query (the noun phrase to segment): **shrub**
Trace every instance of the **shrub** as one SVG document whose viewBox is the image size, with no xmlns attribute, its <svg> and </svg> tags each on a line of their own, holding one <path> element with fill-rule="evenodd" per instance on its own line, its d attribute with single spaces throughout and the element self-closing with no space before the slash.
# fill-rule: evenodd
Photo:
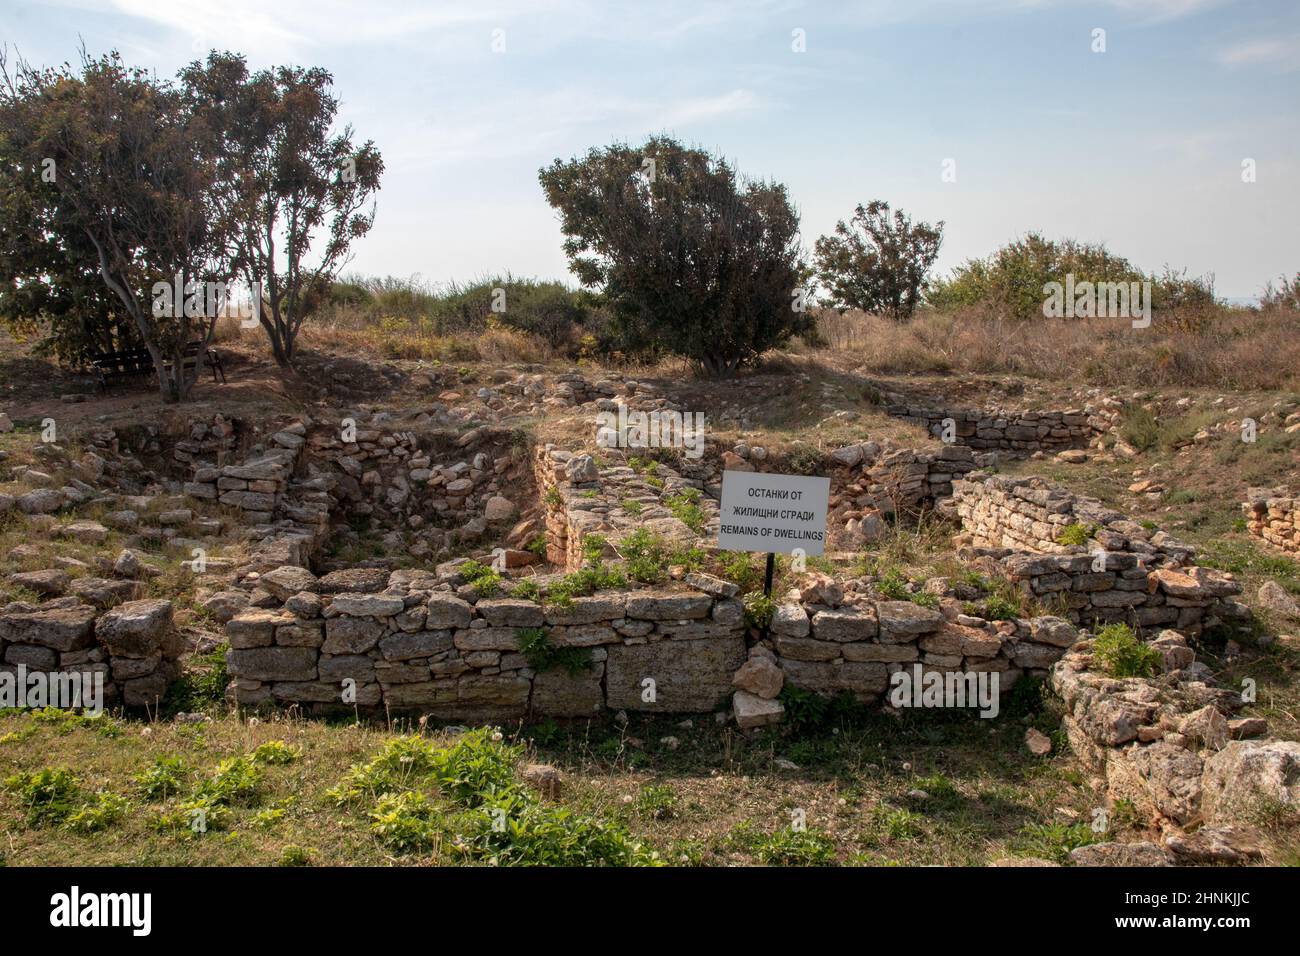
<svg viewBox="0 0 1300 956">
<path fill-rule="evenodd" d="M 433 751 L 431 774 L 445 795 L 461 805 L 473 808 L 501 793 L 509 791 L 513 785 L 513 767 L 522 752 L 522 746 L 503 743 L 500 733 L 488 728 L 482 728 L 462 734 L 449 748 Z"/>
<path fill-rule="evenodd" d="M 135 777 L 134 781 L 139 794 L 146 799 L 153 801 L 164 800 L 171 796 L 178 794 L 184 789 L 188 771 L 181 758 L 172 756 L 156 757 L 152 766 Z"/>
<path fill-rule="evenodd" d="M 226 645 L 220 645 L 208 654 L 194 656 L 187 663 L 184 671 L 168 688 L 163 704 L 164 714 L 201 711 L 224 702 L 226 688 L 230 681 L 226 663 Z"/>
<path fill-rule="evenodd" d="M 422 792 L 409 790 L 398 793 L 382 794 L 369 814 L 371 831 L 382 845 L 398 853 L 404 853 L 432 848 L 438 831 L 436 811 Z"/>
<path fill-rule="evenodd" d="M 664 351 L 696 361 L 711 374 L 724 374 L 815 326 L 810 313 L 792 308 L 793 294 L 803 284 L 804 272 L 798 241 L 798 218 L 782 185 L 742 181 L 725 160 L 659 135 L 638 148 L 619 143 L 566 162 L 558 159 L 538 174 L 548 202 L 559 212 L 569 266 L 584 286 L 601 291 L 612 306 L 621 343 L 630 351 Z M 646 175 L 646 161 L 653 163 L 653 174 Z"/>
<path fill-rule="evenodd" d="M 314 865 L 314 851 L 294 845 L 285 847 L 277 863 L 281 867 L 302 867 Z"/>
<path fill-rule="evenodd" d="M 747 627 L 761 629 L 769 626 L 776 607 L 775 600 L 761 592 L 756 591 L 745 594 L 743 598 L 745 620 Z"/>
<path fill-rule="evenodd" d="M 29 826 L 40 826 L 63 823 L 75 810 L 81 796 L 78 778 L 74 772 L 66 768 L 43 768 L 37 771 L 16 774 L 4 779 L 3 790 L 17 795 L 26 810 L 26 821 Z"/>
<path fill-rule="evenodd" d="M 212 777 L 200 785 L 195 796 L 208 799 L 213 803 L 224 806 L 249 803 L 254 799 L 261 781 L 261 770 L 247 757 L 236 757 L 223 760 L 218 764 Z"/>
<path fill-rule="evenodd" d="M 976 615 L 990 621 L 1005 620 L 1014 620 L 1020 615 L 1021 609 L 1018 603 L 1001 594 L 989 595 L 983 602 L 976 605 Z"/>
<path fill-rule="evenodd" d="M 540 559 L 545 561 L 547 549 L 547 541 L 544 533 L 540 533 L 531 539 L 526 546 L 525 550 L 529 551 Z"/>
<path fill-rule="evenodd" d="M 1088 823 L 1080 821 L 1072 824 L 1060 823 L 1041 824 L 1035 823 L 1027 824 L 1022 828 L 1020 843 L 1030 855 L 1063 864 L 1069 863 L 1070 850 L 1097 842 L 1103 838 L 1094 832 Z"/>
<path fill-rule="evenodd" d="M 621 570 L 597 563 L 580 569 L 567 575 L 547 586 L 544 596 L 546 602 L 558 607 L 567 607 L 571 605 L 573 597 L 588 595 L 602 589 L 625 587 L 628 580 Z"/>
<path fill-rule="evenodd" d="M 1141 405 L 1131 405 L 1124 408 L 1121 414 L 1119 430 L 1120 436 L 1127 443 L 1140 451 L 1145 451 L 1155 447 L 1160 440 L 1161 428 L 1157 418 L 1151 410 Z"/>
<path fill-rule="evenodd" d="M 627 574 L 631 579 L 645 583 L 657 583 L 662 580 L 666 573 L 668 552 L 667 546 L 663 539 L 640 527 L 621 541 L 619 547 L 623 557 Z"/>
<path fill-rule="evenodd" d="M 552 644 L 547 629 L 542 627 L 521 629 L 518 633 L 519 649 L 528 662 L 530 668 L 540 674 L 558 667 L 563 669 L 571 676 L 576 676 L 588 670 L 591 665 L 591 652 L 589 648 L 575 647 L 557 647 Z"/>
<path fill-rule="evenodd" d="M 413 786 L 431 773 L 435 762 L 435 750 L 428 741 L 417 735 L 404 735 L 389 740 L 370 761 L 363 765 L 354 765 L 346 772 L 340 785 L 326 792 L 339 805 L 353 802 L 364 797 L 399 791 Z"/>
<path fill-rule="evenodd" d="M 510 596 L 514 598 L 539 602 L 542 600 L 542 591 L 539 585 L 530 580 L 521 581 L 514 585 L 510 592 Z"/>
<path fill-rule="evenodd" d="M 500 796 L 464 818 L 465 828 L 457 848 L 463 855 L 494 865 L 515 866 L 612 866 L 653 865 L 658 862 L 656 855 L 642 845 L 633 841 L 622 826 L 550 804 L 543 804 L 521 791 Z"/>
<path fill-rule="evenodd" d="M 249 754 L 249 759 L 254 763 L 272 765 L 287 765 L 300 757 L 302 753 L 302 748 L 292 746 L 281 740 L 267 741 L 260 745 Z"/>
<path fill-rule="evenodd" d="M 501 587 L 503 579 L 499 572 L 489 566 L 474 560 L 468 560 L 457 568 L 458 573 L 477 591 L 480 597 L 489 598 L 496 594 Z"/>
<path fill-rule="evenodd" d="M 1152 677 L 1160 671 L 1161 655 L 1157 649 L 1139 640 L 1132 630 L 1125 624 L 1115 623 L 1101 628 L 1093 642 L 1093 655 L 1108 673 L 1115 677 Z"/>
<path fill-rule="evenodd" d="M 856 308 L 870 313 L 887 315 L 896 321 L 909 318 L 919 303 L 928 272 L 938 254 L 942 239 L 943 221 L 934 226 L 923 222 L 915 224 L 901 210 L 895 210 L 891 221 L 889 203 L 875 199 L 865 206 L 858 205 L 849 226 L 842 221 L 837 223 L 834 236 L 822 236 L 814 243 L 818 278 L 830 291 L 829 304 L 841 310 Z"/>
<path fill-rule="evenodd" d="M 705 513 L 698 503 L 701 494 L 698 489 L 686 488 L 673 495 L 666 497 L 663 502 L 666 508 L 696 534 L 700 535 L 704 533 L 706 518 Z"/>
<path fill-rule="evenodd" d="M 1149 278 L 1125 259 L 1112 253 L 1100 244 L 1084 243 L 1069 239 L 1053 240 L 1032 232 L 999 249 L 985 260 L 973 259 L 956 268 L 950 277 L 935 281 L 927 295 L 927 301 L 937 308 L 946 310 L 962 306 L 985 305 L 992 307 L 1005 317 L 1024 320 L 1042 319 L 1045 296 L 1044 286 L 1050 282 L 1065 283 L 1067 273 L 1073 273 L 1077 281 L 1142 281 Z"/>
<path fill-rule="evenodd" d="M 938 607 L 939 601 L 937 596 L 927 592 L 919 591 L 915 592 L 910 589 L 910 583 L 898 568 L 890 567 L 880 577 L 875 586 L 878 591 L 885 597 L 891 600 L 909 601 L 923 607 L 932 608 Z"/>
<path fill-rule="evenodd" d="M 647 784 L 640 789 L 635 798 L 634 803 L 635 812 L 641 817 L 651 819 L 665 819 L 674 816 L 677 800 L 676 795 L 671 786 L 665 784 L 661 785 L 655 785 Z"/>
<path fill-rule="evenodd" d="M 758 858 L 765 864 L 783 866 L 822 866 L 832 864 L 835 858 L 835 846 L 833 840 L 825 834 L 813 829 L 797 830 L 791 827 L 786 827 L 760 840 L 755 848 Z"/>
<path fill-rule="evenodd" d="M 792 866 L 819 866 L 833 863 L 835 854 L 835 845 L 829 836 L 814 829 L 797 828 L 789 826 L 769 834 L 760 833 L 752 822 L 746 820 L 736 825 L 727 839 L 731 845 L 754 854 L 762 862 L 769 865 Z"/>
<path fill-rule="evenodd" d="M 799 445 L 790 453 L 788 465 L 790 471 L 798 475 L 815 476 L 822 473 L 824 462 L 824 456 L 821 450 L 809 445 Z"/>
<path fill-rule="evenodd" d="M 109 792 L 101 791 L 67 817 L 66 825 L 70 829 L 87 833 L 101 831 L 121 819 L 125 814 L 130 804 L 126 798 Z"/>
<path fill-rule="evenodd" d="M 742 592 L 748 592 L 758 587 L 763 581 L 764 572 L 755 566 L 748 552 L 725 552 L 720 559 L 720 572 L 722 577 L 738 585 Z"/>
<path fill-rule="evenodd" d="M 1062 528 L 1056 539 L 1056 543 L 1065 546 L 1084 546 L 1097 530 L 1095 526 L 1078 522 L 1074 522 Z"/>
</svg>

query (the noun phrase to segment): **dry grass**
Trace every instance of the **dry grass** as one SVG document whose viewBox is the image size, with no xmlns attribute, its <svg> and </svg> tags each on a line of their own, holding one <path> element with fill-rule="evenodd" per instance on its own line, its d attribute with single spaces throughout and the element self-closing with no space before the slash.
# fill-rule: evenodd
<svg viewBox="0 0 1300 956">
<path fill-rule="evenodd" d="M 859 360 L 867 371 L 883 374 L 954 372 L 977 374 L 1012 374 L 1038 379 L 1109 387 L 1178 386 L 1230 389 L 1295 389 L 1300 383 L 1300 314 L 1284 310 L 1223 309 L 1202 321 L 1191 323 L 1156 318 L 1150 328 L 1136 330 L 1124 319 L 1042 319 L 1031 322 L 1008 321 L 975 313 L 924 313 L 902 325 L 874 315 L 822 313 L 818 329 L 832 351 Z"/>
</svg>

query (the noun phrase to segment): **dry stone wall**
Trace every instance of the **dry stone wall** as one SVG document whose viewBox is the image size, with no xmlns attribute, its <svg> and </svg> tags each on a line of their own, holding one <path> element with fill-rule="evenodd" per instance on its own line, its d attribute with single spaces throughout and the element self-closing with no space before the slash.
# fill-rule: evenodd
<svg viewBox="0 0 1300 956">
<path fill-rule="evenodd" d="M 535 450 L 534 477 L 546 509 L 545 516 L 549 560 L 568 569 L 578 569 L 585 559 L 584 539 L 596 534 L 613 543 L 640 527 L 674 542 L 705 543 L 716 539 L 723 471 L 783 471 L 783 464 L 770 460 L 764 450 L 741 446 L 696 462 L 684 461 L 672 466 L 660 460 L 634 469 L 623 451 L 608 452 L 609 463 L 601 464 L 596 456 L 569 452 L 549 444 Z M 920 451 L 883 442 L 867 441 L 838 448 L 826 456 L 826 472 L 832 480 L 827 520 L 831 546 L 850 549 L 872 543 L 884 532 L 884 517 L 931 508 L 952 494 L 953 483 L 975 468 L 973 452 L 965 446 L 947 446 Z M 695 501 L 702 513 L 699 534 L 678 519 L 666 505 L 684 492 L 699 494 Z"/>
<path fill-rule="evenodd" d="M 283 704 L 330 707 L 346 704 L 427 713 L 451 719 L 496 719 L 526 716 L 583 717 L 608 709 L 653 712 L 715 711 L 730 700 L 740 726 L 758 726 L 782 715 L 777 696 L 785 684 L 820 694 L 850 693 L 865 703 L 883 700 L 892 673 L 905 668 L 948 673 L 997 673 L 1003 691 L 1024 673 L 1043 675 L 1075 639 L 1076 629 L 1060 617 L 996 623 L 960 614 L 955 604 L 941 611 L 906 602 L 861 600 L 840 604 L 823 589 L 816 600 L 789 600 L 779 606 L 765 640 L 748 629 L 735 584 L 694 573 L 680 586 L 600 592 L 558 607 L 518 598 L 482 597 L 450 566 L 435 574 L 357 568 L 316 577 L 301 567 L 284 567 L 261 576 L 257 584 L 270 598 L 233 616 L 226 626 L 232 697 L 244 705 Z M 522 641 L 540 629 L 549 648 L 581 657 L 572 671 L 524 652 Z"/>
<path fill-rule="evenodd" d="M 1243 504 L 1248 530 L 1275 547 L 1294 555 L 1300 555 L 1300 500 L 1284 492 L 1278 492 L 1256 495 Z"/>
<path fill-rule="evenodd" d="M 13 602 L 0 609 L 0 671 L 15 676 L 40 672 L 58 680 L 60 674 L 103 675 L 103 706 L 157 707 L 179 671 L 177 662 L 184 645 L 172 622 L 172 602 L 165 600 L 127 600 L 106 610 L 101 609 L 111 601 L 137 597 L 141 590 L 139 581 L 120 577 L 112 579 L 77 578 L 77 591 L 37 603 Z M 56 580 L 50 572 L 32 572 L 14 582 L 52 594 L 71 590 L 69 582 Z"/>
<path fill-rule="evenodd" d="M 965 531 L 958 539 L 970 555 L 1064 616 L 1085 625 L 1123 621 L 1137 628 L 1172 627 L 1195 635 L 1207 627 L 1247 618 L 1250 611 L 1233 599 L 1242 589 L 1230 574 L 1195 566 L 1195 551 L 1162 531 L 1152 531 L 1091 499 L 1076 496 L 1041 479 L 977 475 L 956 483 L 953 504 Z M 1087 544 L 1062 544 L 1062 532 L 1071 527 L 1081 527 Z"/>
<path fill-rule="evenodd" d="M 1259 835 L 1240 823 L 1268 808 L 1300 802 L 1300 743 L 1268 739 L 1265 719 L 1236 716 L 1243 706 L 1242 692 L 1217 685 L 1210 669 L 1197 661 L 1183 634 L 1165 629 L 1150 644 L 1161 653 L 1160 675 L 1153 678 L 1112 678 L 1099 667 L 1092 654 L 1092 640 L 1085 635 L 1051 671 L 1050 685 L 1065 703 L 1064 727 L 1072 750 L 1089 769 L 1103 775 L 1109 800 L 1126 800 L 1160 829 L 1161 843 L 1101 844 L 1073 851 L 1074 863 L 1101 865 L 1127 862 L 1154 865 L 1248 862 L 1261 856 Z"/>
<path fill-rule="evenodd" d="M 1084 448 L 1109 427 L 1110 422 L 1084 409 L 1044 411 L 997 409 L 991 411 L 927 406 L 893 396 L 884 409 L 891 415 L 905 419 L 924 428 L 938 439 L 949 433 L 955 443 L 979 450 L 1000 450 L 1024 456 L 1040 451 L 1050 453 L 1067 449 Z"/>
</svg>

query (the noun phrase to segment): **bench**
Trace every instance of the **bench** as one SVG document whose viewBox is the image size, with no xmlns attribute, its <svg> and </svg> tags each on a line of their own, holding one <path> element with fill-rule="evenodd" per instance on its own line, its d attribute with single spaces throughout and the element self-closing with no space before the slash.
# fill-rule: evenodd
<svg viewBox="0 0 1300 956">
<path fill-rule="evenodd" d="M 112 384 L 132 378 L 153 375 L 155 371 L 151 355 L 146 348 L 135 348 L 95 354 L 91 357 L 91 365 L 102 389 Z M 195 367 L 201 348 L 205 354 L 205 362 L 212 371 L 214 384 L 218 383 L 218 375 L 221 384 L 226 384 L 226 377 L 219 352 L 214 349 L 206 348 L 200 342 L 192 342 L 185 347 L 182 353 L 182 366 L 187 371 Z"/>
<path fill-rule="evenodd" d="M 137 377 L 154 374 L 154 365 L 149 351 L 145 347 L 93 354 L 91 358 L 91 365 L 102 389 L 110 384 Z"/>
<path fill-rule="evenodd" d="M 190 342 L 183 351 L 182 358 L 183 368 L 188 370 L 194 367 L 201 349 L 205 352 L 204 362 L 210 369 L 212 373 L 214 384 L 218 384 L 218 374 L 221 384 L 226 384 L 226 378 L 220 354 L 216 349 L 206 348 L 200 342 Z"/>
</svg>

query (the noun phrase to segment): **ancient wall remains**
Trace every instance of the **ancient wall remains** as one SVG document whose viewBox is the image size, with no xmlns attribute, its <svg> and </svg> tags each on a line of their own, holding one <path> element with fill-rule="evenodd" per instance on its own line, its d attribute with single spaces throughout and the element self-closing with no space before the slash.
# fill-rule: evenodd
<svg viewBox="0 0 1300 956">
<path fill-rule="evenodd" d="M 551 606 L 520 598 L 482 597 L 450 567 L 439 573 L 353 569 L 317 577 L 303 568 L 284 567 L 259 577 L 259 602 L 235 615 L 226 625 L 233 696 L 242 704 L 356 705 L 422 712 L 453 719 L 498 719 L 528 715 L 580 718 L 608 709 L 653 712 L 713 711 L 731 701 L 742 727 L 779 719 L 783 708 L 775 698 L 786 683 L 821 695 L 848 692 L 866 703 L 882 700 L 892 672 L 905 668 L 960 673 L 998 672 L 1003 691 L 1025 672 L 1043 674 L 1076 638 L 1075 628 L 1059 617 L 996 623 L 898 601 L 862 601 L 844 605 L 788 601 L 778 606 L 766 641 L 747 628 L 736 584 L 696 573 L 676 587 L 601 592 Z M 578 656 L 569 666 L 545 666 L 553 651 Z M 526 642 L 542 633 L 547 652 L 526 652 Z"/>
<path fill-rule="evenodd" d="M 1001 450 L 1024 456 L 1040 451 L 1049 453 L 1088 446 L 1096 436 L 1109 428 L 1110 421 L 1083 409 L 1044 411 L 997 409 L 991 411 L 929 406 L 892 396 L 894 400 L 883 406 L 889 414 L 907 420 L 924 428 L 932 435 L 943 440 L 948 434 L 954 443 L 980 450 Z"/>
<path fill-rule="evenodd" d="M 1300 555 L 1300 500 L 1286 494 L 1275 493 L 1253 497 L 1242 506 L 1247 522 L 1248 530 L 1275 547 L 1295 555 Z"/>
<path fill-rule="evenodd" d="M 1246 608 L 1234 600 L 1242 588 L 1229 574 L 1195 566 L 1195 551 L 1163 531 L 1148 529 L 1094 500 L 1074 495 L 1039 478 L 1015 478 L 977 474 L 955 483 L 953 506 L 964 527 L 958 543 L 969 546 L 968 555 L 987 562 L 1000 574 L 1057 612 L 1084 626 L 1121 621 L 1137 628 L 1172 627 L 1190 633 L 1249 616 Z"/>
<path fill-rule="evenodd" d="M 1162 865 L 1248 862 L 1261 856 L 1257 833 L 1240 824 L 1273 806 L 1294 805 L 1300 798 L 1300 743 L 1267 739 L 1268 725 L 1261 717 L 1236 717 L 1243 706 L 1241 690 L 1217 686 L 1210 668 L 1198 662 L 1182 634 L 1166 629 L 1150 642 L 1161 654 L 1159 677 L 1113 679 L 1094 660 L 1092 639 L 1080 640 L 1051 671 L 1050 685 L 1065 703 L 1064 725 L 1071 748 L 1088 768 L 1104 776 L 1108 801 L 1125 800 L 1160 830 L 1161 843 L 1103 843 L 1077 849 L 1071 855 L 1076 864 Z"/>
<path fill-rule="evenodd" d="M 110 578 L 82 577 L 70 582 L 61 571 L 40 571 L 12 575 L 10 581 L 46 595 L 57 595 L 40 603 L 12 602 L 0 611 L 0 671 L 17 677 L 40 672 L 52 680 L 72 673 L 83 675 L 83 702 L 92 704 L 85 675 L 103 675 L 103 706 L 157 707 L 179 672 L 177 662 L 184 644 L 172 624 L 172 604 L 166 600 L 140 600 L 141 582 L 125 575 L 140 564 L 119 559 L 116 575 Z M 124 601 L 104 611 L 104 607 L 114 601 Z"/>
</svg>

